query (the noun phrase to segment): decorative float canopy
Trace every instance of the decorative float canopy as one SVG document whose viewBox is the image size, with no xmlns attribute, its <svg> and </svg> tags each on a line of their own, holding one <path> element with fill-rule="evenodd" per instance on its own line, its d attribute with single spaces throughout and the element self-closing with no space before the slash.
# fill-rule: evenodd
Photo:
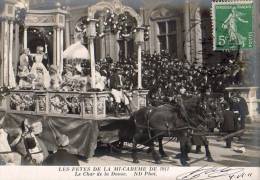
<svg viewBox="0 0 260 180">
<path fill-rule="evenodd" d="M 84 45 L 82 45 L 80 41 L 77 42 L 68 47 L 63 53 L 63 58 L 66 59 L 73 59 L 71 60 L 78 59 L 90 59 L 90 57 L 89 53 L 87 49 Z"/>
</svg>

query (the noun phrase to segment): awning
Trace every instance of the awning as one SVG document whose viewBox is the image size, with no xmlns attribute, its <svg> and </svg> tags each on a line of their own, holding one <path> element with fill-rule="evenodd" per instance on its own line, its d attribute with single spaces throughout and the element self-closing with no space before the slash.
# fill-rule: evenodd
<svg viewBox="0 0 260 180">
<path fill-rule="evenodd" d="M 83 45 L 82 45 L 80 41 L 78 42 L 77 42 L 68 47 L 63 53 L 63 58 L 66 59 L 73 59 L 71 60 L 78 59 L 90 59 L 89 52 L 87 48 Z"/>
</svg>

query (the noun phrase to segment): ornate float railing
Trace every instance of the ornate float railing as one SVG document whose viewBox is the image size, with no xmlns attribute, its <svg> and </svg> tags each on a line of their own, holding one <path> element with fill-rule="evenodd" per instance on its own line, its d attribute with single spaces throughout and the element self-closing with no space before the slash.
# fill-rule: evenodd
<svg viewBox="0 0 260 180">
<path fill-rule="evenodd" d="M 48 116 L 67 117 L 79 118 L 88 119 L 103 119 L 107 117 L 106 108 L 106 101 L 110 95 L 110 91 L 94 92 L 64 92 L 52 91 L 30 90 L 14 90 L 0 102 L 0 108 L 10 113 L 17 113 Z M 149 91 L 145 90 L 136 90 L 129 94 L 134 110 L 136 110 L 146 106 L 146 97 Z"/>
</svg>

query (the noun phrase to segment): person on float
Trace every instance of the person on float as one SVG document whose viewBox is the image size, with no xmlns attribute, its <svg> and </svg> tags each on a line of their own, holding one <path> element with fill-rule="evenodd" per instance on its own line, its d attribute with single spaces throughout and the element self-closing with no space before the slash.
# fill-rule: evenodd
<svg viewBox="0 0 260 180">
<path fill-rule="evenodd" d="M 97 64 L 95 68 L 96 69 L 95 76 L 95 80 L 96 80 L 95 84 L 95 88 L 101 91 L 103 91 L 105 89 L 105 85 L 106 77 L 102 76 L 101 77 L 100 68 Z"/>
<path fill-rule="evenodd" d="M 19 66 L 26 66 L 29 70 L 30 68 L 30 64 L 31 64 L 29 56 L 30 55 L 30 51 L 27 47 L 27 49 L 24 49 L 19 59 Z"/>
<path fill-rule="evenodd" d="M 43 165 L 48 166 L 78 166 L 80 165 L 77 158 L 73 154 L 69 153 L 67 149 L 70 143 L 68 136 L 67 136 L 63 134 L 62 135 L 58 135 L 56 138 L 57 146 L 58 144 L 58 149 L 55 153 L 50 155 L 44 160 Z"/>
<path fill-rule="evenodd" d="M 61 87 L 63 91 L 71 91 L 72 89 L 72 85 L 71 83 L 73 79 L 73 72 L 74 70 L 72 65 L 70 64 L 66 64 L 64 70 L 62 77 L 62 82 Z"/>
<path fill-rule="evenodd" d="M 59 73 L 58 74 L 58 70 L 57 66 L 53 65 L 51 65 L 50 68 L 50 89 L 57 90 L 59 90 L 60 86 L 61 82 L 62 84 L 62 79 Z"/>
<path fill-rule="evenodd" d="M 85 82 L 84 88 L 83 91 L 86 92 L 90 90 L 91 88 L 91 74 L 90 76 L 91 72 L 90 68 L 86 67 L 84 69 L 83 67 L 82 73 L 82 77 Z"/>
<path fill-rule="evenodd" d="M 43 58 L 43 54 L 36 54 L 34 58 L 35 58 L 35 61 L 31 69 L 31 74 L 35 75 L 36 79 L 40 80 L 39 81 L 38 83 L 43 84 L 43 87 L 46 89 L 48 89 L 50 85 L 50 76 L 48 71 L 45 66 L 44 66 L 42 62 Z"/>
<path fill-rule="evenodd" d="M 31 83 L 30 85 L 30 82 L 28 82 L 28 77 L 30 73 L 28 67 L 29 66 L 21 65 L 18 68 L 18 73 L 19 81 L 18 86 L 20 89 L 24 89 L 25 88 L 30 87 Z"/>
<path fill-rule="evenodd" d="M 36 54 L 41 54 L 42 56 L 42 64 L 47 68 L 49 64 L 48 63 L 47 48 L 45 50 L 47 52 L 44 52 L 44 49 L 42 46 L 38 46 L 36 50 Z"/>
<path fill-rule="evenodd" d="M 118 67 L 114 67 L 114 72 L 111 77 L 110 82 L 111 93 L 113 96 L 115 100 L 115 115 L 118 116 L 119 105 L 121 102 L 125 105 L 128 112 L 131 113 L 130 103 L 128 98 L 125 94 L 123 90 L 124 88 L 123 82 L 124 82 L 123 78 L 122 73 Z"/>
<path fill-rule="evenodd" d="M 47 81 L 46 78 L 44 75 L 44 70 L 42 68 L 38 67 L 37 66 L 35 74 L 35 78 L 33 82 L 33 89 L 48 89 L 49 87 L 50 82 L 49 80 L 49 76 Z"/>
</svg>

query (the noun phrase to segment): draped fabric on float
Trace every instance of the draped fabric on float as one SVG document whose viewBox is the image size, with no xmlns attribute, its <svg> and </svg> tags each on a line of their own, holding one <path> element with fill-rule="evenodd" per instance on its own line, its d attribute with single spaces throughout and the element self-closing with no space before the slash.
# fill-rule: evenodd
<svg viewBox="0 0 260 180">
<path fill-rule="evenodd" d="M 69 153 L 80 155 L 88 158 L 94 155 L 95 148 L 96 148 L 98 133 L 98 125 L 97 121 L 91 120 L 87 120 L 74 118 L 62 117 L 48 117 L 32 115 L 19 114 L 11 113 L 6 113 L 0 110 L 0 119 L 4 117 L 3 122 L 3 128 L 15 128 L 19 127 L 26 117 L 30 123 L 41 121 L 43 126 L 43 130 L 42 134 L 38 137 L 43 141 L 49 151 L 52 151 L 57 149 L 55 138 L 58 134 L 65 134 L 69 137 L 70 141 L 70 145 L 68 149 Z"/>
</svg>

